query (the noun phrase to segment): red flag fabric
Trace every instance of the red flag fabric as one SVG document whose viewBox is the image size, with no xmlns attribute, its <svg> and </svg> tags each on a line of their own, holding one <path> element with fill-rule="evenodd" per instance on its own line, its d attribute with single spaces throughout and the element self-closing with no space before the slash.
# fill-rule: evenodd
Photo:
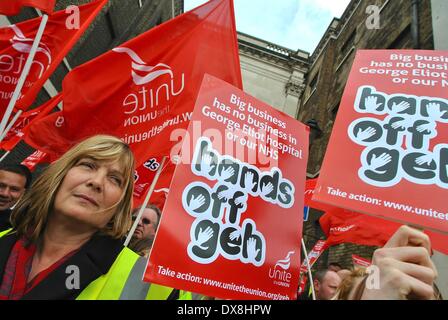
<svg viewBox="0 0 448 320">
<path fill-rule="evenodd" d="M 18 119 L 15 124 L 8 132 L 4 139 L 0 144 L 0 148 L 5 150 L 10 151 L 23 139 L 24 132 L 31 122 L 42 118 L 50 113 L 62 99 L 62 95 L 58 94 L 39 107 L 23 113 Z"/>
<path fill-rule="evenodd" d="M 401 224 L 396 223 L 369 216 L 360 214 L 339 208 L 335 208 L 327 212 L 321 217 L 319 221 L 322 229 L 328 238 L 326 246 L 331 246 L 343 243 L 353 243 L 361 245 L 376 246 L 382 247 L 401 225 Z"/>
<path fill-rule="evenodd" d="M 242 84 L 235 24 L 233 10 L 233 2 L 229 0 L 212 0 L 197 8 L 156 27 L 89 62 L 72 70 L 63 81 L 64 121 L 64 130 L 59 130 L 53 126 L 54 117 L 33 126 L 26 141 L 32 146 L 48 153 L 61 154 L 74 143 L 89 136 L 101 133 L 116 135 L 129 144 L 135 154 L 137 167 L 148 159 L 148 155 L 168 155 L 171 149 L 178 141 L 172 141 L 171 132 L 185 132 L 204 74 L 208 73 L 240 88 Z M 40 134 L 42 129 L 51 131 L 51 136 L 59 138 L 49 140 L 47 135 Z"/>
<path fill-rule="evenodd" d="M 33 7 L 45 12 L 45 13 L 50 14 L 53 12 L 56 0 L 0 0 L 0 14 L 7 15 L 16 15 L 20 13 L 22 7 Z"/>
<path fill-rule="evenodd" d="M 28 144 L 35 148 L 35 149 L 40 150 L 40 148 L 30 143 L 30 134 L 39 134 L 43 136 L 49 145 L 54 144 L 59 144 L 59 135 L 55 134 L 54 135 L 55 129 L 63 131 L 65 128 L 65 124 L 62 110 L 50 114 L 40 119 L 35 120 L 28 126 L 24 129 L 24 135 L 23 140 Z M 58 159 L 58 156 L 52 153 L 45 152 L 50 160 L 52 162 Z"/>
<path fill-rule="evenodd" d="M 151 157 L 137 169 L 135 175 L 134 194 L 133 201 L 134 207 L 138 207 L 143 203 L 151 184 L 160 165 L 163 157 Z M 153 193 L 150 198 L 149 203 L 157 206 L 162 211 L 165 204 L 176 165 L 176 164 L 169 159 L 167 159 L 157 182 L 156 183 Z"/>
<path fill-rule="evenodd" d="M 33 172 L 38 164 L 46 162 L 49 162 L 49 158 L 47 154 L 38 150 L 32 154 L 25 159 L 21 164 L 25 166 L 31 171 Z"/>
<path fill-rule="evenodd" d="M 335 208 L 327 212 L 320 218 L 319 222 L 323 231 L 328 238 L 326 245 L 328 247 L 343 243 L 354 243 L 360 245 L 374 246 L 383 247 L 389 239 L 397 230 L 402 224 L 397 223 L 367 215 L 357 213 L 339 208 Z M 430 237 L 432 248 L 443 253 L 448 254 L 448 236 L 436 232 L 424 231 Z"/>
<path fill-rule="evenodd" d="M 305 274 L 308 270 L 308 269 L 312 268 L 315 263 L 323 252 L 327 247 L 326 240 L 318 240 L 312 250 L 308 252 L 308 254 L 309 268 L 308 265 L 307 260 L 305 257 L 303 260 L 300 268 L 300 272 Z"/>
<path fill-rule="evenodd" d="M 25 110 L 31 105 L 44 83 L 54 71 L 76 42 L 107 2 L 107 0 L 99 0 L 78 7 L 80 20 L 79 28 L 75 27 L 69 28 L 66 23 L 71 15 L 64 10 L 58 11 L 49 17 L 48 21 L 29 73 L 27 77 L 19 99 L 14 108 Z M 10 25 L 0 29 L 0 55 L 1 59 L 0 70 L 0 117 L 4 112 L 11 98 L 24 67 L 42 18 L 42 17 L 25 21 L 14 25 Z"/>
</svg>

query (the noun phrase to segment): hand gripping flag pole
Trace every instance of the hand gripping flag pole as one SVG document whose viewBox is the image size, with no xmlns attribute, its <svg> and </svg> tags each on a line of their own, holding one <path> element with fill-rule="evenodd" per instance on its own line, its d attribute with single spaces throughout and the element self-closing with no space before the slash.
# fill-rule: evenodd
<svg viewBox="0 0 448 320">
<path fill-rule="evenodd" d="M 7 123 L 20 94 L 26 79 L 28 75 L 33 61 L 42 37 L 45 30 L 46 25 L 48 21 L 48 15 L 44 14 L 42 18 L 38 31 L 35 38 L 31 49 L 23 70 L 16 86 L 15 90 L 6 110 L 2 120 L 0 124 L 0 136 L 1 134 L 0 143 L 4 137 L 4 133 L 7 132 L 5 129 L 7 127 Z"/>
<path fill-rule="evenodd" d="M 165 156 L 164 156 L 155 176 L 150 187 L 148 191 L 145 199 L 132 226 L 132 227 L 124 243 L 124 246 L 127 247 L 133 235 L 145 209 L 148 204 L 149 200 L 151 197 L 157 182 L 164 167 L 165 162 L 167 157 Z"/>
</svg>

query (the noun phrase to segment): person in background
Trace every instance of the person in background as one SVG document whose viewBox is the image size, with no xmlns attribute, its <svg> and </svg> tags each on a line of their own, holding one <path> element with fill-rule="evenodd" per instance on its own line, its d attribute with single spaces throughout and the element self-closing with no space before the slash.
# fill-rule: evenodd
<svg viewBox="0 0 448 320">
<path fill-rule="evenodd" d="M 159 223 L 160 223 L 161 213 L 160 209 L 156 206 L 150 203 L 144 210 L 141 218 L 133 235 L 129 245 L 129 248 L 140 255 L 148 257 L 154 241 L 155 236 Z M 137 217 L 139 210 L 140 212 L 140 207 L 133 210 L 132 215 L 133 222 Z"/>
<path fill-rule="evenodd" d="M 337 273 L 331 270 L 325 269 L 326 270 L 321 270 L 315 273 L 313 283 L 316 296 L 316 300 L 331 300 L 334 296 L 341 282 L 341 279 Z"/>
<path fill-rule="evenodd" d="M 10 228 L 11 228 L 10 217 L 12 211 L 11 209 L 23 195 L 31 183 L 32 177 L 30 170 L 26 166 L 20 165 L 2 165 L 0 168 L 0 232 Z"/>
<path fill-rule="evenodd" d="M 72 148 L 47 168 L 18 203 L 11 216 L 12 229 L 0 233 L 0 299 L 48 300 L 77 299 L 100 300 L 130 299 L 134 298 L 163 300 L 170 297 L 173 289 L 149 283 L 143 287 L 144 292 L 135 292 L 133 284 L 142 282 L 142 274 L 146 260 L 141 261 L 138 255 L 123 245 L 123 239 L 131 225 L 131 214 L 133 189 L 134 157 L 128 145 L 116 137 L 100 135 L 86 139 Z M 179 298 L 188 299 L 187 293 L 180 293 Z"/>
</svg>

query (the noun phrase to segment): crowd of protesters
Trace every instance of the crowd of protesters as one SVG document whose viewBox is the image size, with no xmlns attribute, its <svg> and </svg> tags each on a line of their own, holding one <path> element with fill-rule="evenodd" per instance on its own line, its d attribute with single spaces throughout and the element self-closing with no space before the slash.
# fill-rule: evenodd
<svg viewBox="0 0 448 320">
<path fill-rule="evenodd" d="M 31 174 L 27 168 L 21 165 L 0 167 L 0 176 L 0 299 L 193 299 L 191 293 L 153 284 L 146 283 L 141 280 L 161 216 L 161 210 L 152 204 L 144 208 L 129 247 L 123 247 L 123 239 L 131 229 L 132 221 L 138 217 L 139 208 L 132 210 L 134 158 L 128 146 L 117 138 L 109 136 L 94 136 L 79 143 L 48 167 L 30 186 Z M 364 269 L 347 270 L 337 263 L 329 264 L 328 269 L 318 271 L 314 276 L 313 285 L 317 300 L 376 299 L 442 299 L 434 282 L 438 273 L 431 259 L 431 246 L 429 237 L 419 230 L 404 225 L 390 239 L 384 247 L 376 250 L 373 255 L 373 272 L 368 272 Z M 67 272 L 69 266 L 76 266 L 82 275 L 76 285 L 67 285 Z"/>
</svg>

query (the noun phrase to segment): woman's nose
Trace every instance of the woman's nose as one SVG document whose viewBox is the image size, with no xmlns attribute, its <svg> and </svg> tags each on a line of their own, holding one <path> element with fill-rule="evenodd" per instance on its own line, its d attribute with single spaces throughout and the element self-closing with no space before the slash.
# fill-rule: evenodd
<svg viewBox="0 0 448 320">
<path fill-rule="evenodd" d="M 104 183 L 104 179 L 106 178 L 105 172 L 104 174 L 101 170 L 97 170 L 97 171 L 93 173 L 88 182 L 88 185 L 92 187 L 95 191 L 100 192 L 103 190 Z"/>
</svg>

